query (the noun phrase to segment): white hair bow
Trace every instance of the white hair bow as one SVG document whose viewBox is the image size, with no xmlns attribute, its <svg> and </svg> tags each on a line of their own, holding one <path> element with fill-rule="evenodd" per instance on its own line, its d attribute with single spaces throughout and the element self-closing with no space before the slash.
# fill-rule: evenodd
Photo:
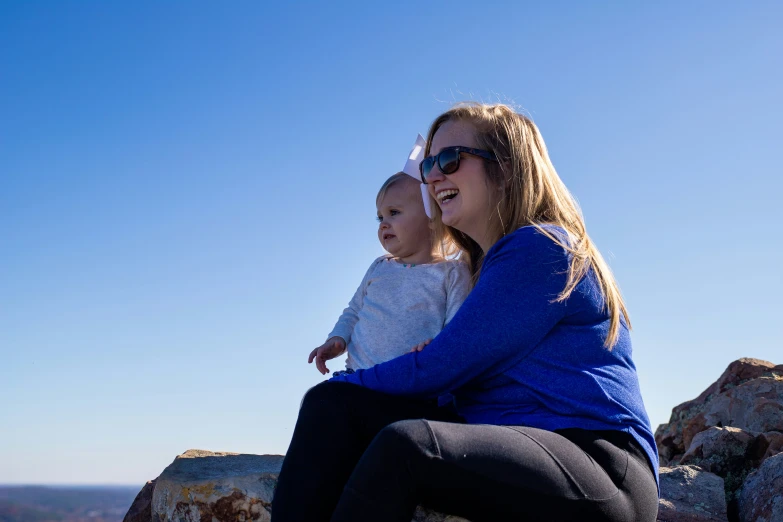
<svg viewBox="0 0 783 522">
<path fill-rule="evenodd" d="M 419 133 L 402 171 L 417 180 L 421 180 L 419 165 L 423 159 L 426 142 L 422 135 Z M 426 215 L 431 218 L 430 198 L 426 186 L 422 183 L 420 187 Z"/>
</svg>

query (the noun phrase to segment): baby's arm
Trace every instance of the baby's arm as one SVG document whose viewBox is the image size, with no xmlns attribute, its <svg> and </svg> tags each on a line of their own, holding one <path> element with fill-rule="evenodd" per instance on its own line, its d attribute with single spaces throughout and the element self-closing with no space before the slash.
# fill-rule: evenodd
<svg viewBox="0 0 783 522">
<path fill-rule="evenodd" d="M 312 363 L 315 359 L 317 369 L 323 374 L 328 373 L 329 369 L 325 365 L 325 361 L 335 358 L 344 353 L 349 342 L 355 326 L 359 319 L 359 313 L 363 305 L 363 301 L 370 278 L 376 267 L 384 258 L 382 257 L 375 260 L 368 270 L 350 302 L 343 312 L 335 325 L 326 342 L 312 351 L 309 356 L 308 363 Z"/>
<path fill-rule="evenodd" d="M 446 314 L 444 320 L 444 326 L 449 323 L 466 299 L 472 288 L 471 277 L 469 269 L 466 263 L 462 262 L 455 262 L 447 277 L 446 296 Z"/>
</svg>

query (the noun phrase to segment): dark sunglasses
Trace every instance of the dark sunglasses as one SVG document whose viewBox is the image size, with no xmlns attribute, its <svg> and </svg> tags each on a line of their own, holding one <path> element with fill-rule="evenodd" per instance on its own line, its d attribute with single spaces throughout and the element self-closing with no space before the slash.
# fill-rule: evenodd
<svg viewBox="0 0 783 522">
<path fill-rule="evenodd" d="M 454 173 L 459 169 L 460 161 L 460 155 L 463 153 L 474 155 L 492 161 L 498 161 L 495 154 L 484 150 L 460 146 L 453 146 L 442 149 L 437 155 L 424 158 L 419 165 L 422 183 L 427 184 L 427 179 L 436 163 L 440 171 L 446 175 Z"/>
</svg>

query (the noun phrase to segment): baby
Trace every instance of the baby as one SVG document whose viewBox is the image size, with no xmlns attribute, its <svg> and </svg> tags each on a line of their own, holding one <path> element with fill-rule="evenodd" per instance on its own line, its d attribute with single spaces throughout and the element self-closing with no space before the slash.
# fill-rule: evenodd
<svg viewBox="0 0 783 522">
<path fill-rule="evenodd" d="M 351 373 L 355 370 L 368 368 L 422 347 L 438 334 L 454 315 L 471 289 L 471 278 L 466 264 L 458 260 L 447 260 L 437 253 L 443 238 L 436 237 L 426 213 L 419 182 L 404 172 L 398 172 L 385 181 L 376 198 L 379 241 L 388 253 L 373 262 L 348 306 L 343 312 L 325 343 L 310 352 L 308 363 L 315 361 L 317 369 L 323 374 L 330 372 L 324 362 L 348 351 L 345 371 Z"/>
</svg>

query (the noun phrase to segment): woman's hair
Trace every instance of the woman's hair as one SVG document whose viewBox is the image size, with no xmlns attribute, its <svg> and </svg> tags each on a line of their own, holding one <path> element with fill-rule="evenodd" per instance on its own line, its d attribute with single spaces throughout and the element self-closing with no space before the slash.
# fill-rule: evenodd
<svg viewBox="0 0 783 522">
<path fill-rule="evenodd" d="M 443 226 L 431 226 L 432 255 L 438 258 L 446 259 L 454 257 L 459 251 L 458 247 Z M 376 205 L 377 207 L 393 185 L 401 182 L 408 183 L 415 183 L 417 190 L 420 183 L 416 179 L 401 171 L 392 175 L 383 183 L 378 192 L 376 198 Z M 424 207 L 424 203 L 422 199 L 422 208 Z M 431 204 L 431 208 L 435 206 L 435 204 Z"/>
<path fill-rule="evenodd" d="M 535 124 L 528 118 L 503 104 L 490 105 L 471 102 L 457 105 L 435 119 L 429 130 L 424 156 L 429 156 L 433 137 L 441 126 L 448 121 L 462 121 L 473 127 L 477 147 L 495 153 L 498 161 L 483 160 L 489 186 L 503 189 L 498 201 L 487 203 L 496 207 L 488 224 L 492 242 L 523 226 L 533 226 L 572 254 L 566 285 L 554 302 L 565 301 L 591 267 L 603 292 L 604 306 L 611 318 L 609 332 L 604 344 L 610 350 L 617 341 L 621 314 L 630 328 L 630 322 L 625 304 L 611 270 L 587 234 L 580 208 L 558 175 L 549 157 L 543 138 Z M 436 231 L 456 243 L 470 266 L 475 281 L 480 273 L 484 253 L 476 241 L 460 231 L 442 224 L 439 208 L 433 200 L 432 205 Z M 564 229 L 570 238 L 568 244 L 546 230 L 542 225 L 555 225 Z"/>
</svg>

